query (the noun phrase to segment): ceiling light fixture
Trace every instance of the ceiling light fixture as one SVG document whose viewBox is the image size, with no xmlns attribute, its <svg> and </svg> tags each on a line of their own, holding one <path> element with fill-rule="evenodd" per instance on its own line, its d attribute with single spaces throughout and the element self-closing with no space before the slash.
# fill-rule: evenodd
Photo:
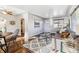
<svg viewBox="0 0 79 59">
<path fill-rule="evenodd" d="M 13 15 L 12 11 L 7 10 L 3 10 L 2 13 L 3 14 L 4 14 L 7 15 L 5 14 L 9 15 Z"/>
</svg>

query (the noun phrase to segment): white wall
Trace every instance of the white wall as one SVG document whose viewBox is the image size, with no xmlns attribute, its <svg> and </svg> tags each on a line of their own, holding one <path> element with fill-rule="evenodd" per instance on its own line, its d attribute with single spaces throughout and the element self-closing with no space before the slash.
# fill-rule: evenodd
<svg viewBox="0 0 79 59">
<path fill-rule="evenodd" d="M 52 28 L 50 24 L 50 22 L 51 24 L 50 19 L 46 19 L 44 23 L 44 32 L 51 32 L 51 28 Z"/>
<path fill-rule="evenodd" d="M 46 19 L 44 25 L 44 32 L 49 32 L 54 33 L 55 31 L 53 20 L 53 18 L 48 18 L 50 19 Z"/>
<path fill-rule="evenodd" d="M 20 19 L 19 16 L 13 16 L 0 14 L 1 17 L 6 19 L 6 31 L 9 32 L 13 32 L 18 28 L 20 30 L 21 30 L 21 25 Z M 15 21 L 15 25 L 11 25 L 10 22 L 11 21 Z M 19 31 L 19 35 L 21 35 L 21 31 L 20 31 Z"/>
<path fill-rule="evenodd" d="M 28 18 L 28 33 L 29 37 L 32 36 L 39 34 L 43 32 L 43 19 L 42 18 L 29 13 Z M 40 23 L 40 27 L 34 27 L 34 21 L 36 21 Z"/>
</svg>

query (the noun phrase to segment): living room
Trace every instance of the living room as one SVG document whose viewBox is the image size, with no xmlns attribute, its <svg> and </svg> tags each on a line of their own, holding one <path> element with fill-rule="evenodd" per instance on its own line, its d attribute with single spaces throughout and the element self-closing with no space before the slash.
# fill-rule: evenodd
<svg viewBox="0 0 79 59">
<path fill-rule="evenodd" d="M 79 6 L 75 5 L 48 5 L 50 6 L 44 5 L 39 6 L 41 5 L 7 5 L 5 6 L 1 6 L 0 9 L 0 20 L 1 18 L 0 22 L 2 26 L 0 26 L 0 32 L 1 34 L 0 39 L 1 37 L 0 42 L 1 40 L 0 44 L 0 48 L 1 48 L 0 50 L 3 54 L 4 52 L 9 53 L 63 53 L 63 52 L 67 53 L 67 52 L 69 53 L 78 52 L 78 43 L 76 42 L 79 36 L 78 37 L 79 32 L 78 25 L 79 25 L 78 18 L 79 12 L 78 14 L 79 8 Z M 75 35 L 74 33 L 75 31 Z M 77 38 L 74 38 L 75 37 Z M 3 38 L 5 39 L 2 39 Z"/>
</svg>

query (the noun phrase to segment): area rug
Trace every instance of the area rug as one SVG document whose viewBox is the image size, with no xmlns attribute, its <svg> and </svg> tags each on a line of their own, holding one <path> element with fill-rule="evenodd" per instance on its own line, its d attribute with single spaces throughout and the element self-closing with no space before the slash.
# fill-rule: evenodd
<svg viewBox="0 0 79 59">
<path fill-rule="evenodd" d="M 37 37 L 36 39 L 29 41 L 31 42 L 26 42 L 26 44 L 24 45 L 27 49 L 28 48 L 36 53 L 47 53 L 54 52 L 52 46 L 52 39 L 55 39 L 53 38 L 48 38 L 47 41 L 44 39 L 39 40 Z"/>
</svg>

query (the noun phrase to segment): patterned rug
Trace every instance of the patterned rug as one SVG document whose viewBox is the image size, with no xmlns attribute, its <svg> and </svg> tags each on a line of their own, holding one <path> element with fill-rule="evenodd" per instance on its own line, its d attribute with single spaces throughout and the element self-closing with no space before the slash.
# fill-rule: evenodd
<svg viewBox="0 0 79 59">
<path fill-rule="evenodd" d="M 39 52 L 40 54 L 39 50 L 40 52 L 40 49 L 45 50 L 42 52 L 46 53 L 50 52 L 49 49 L 48 50 L 46 46 L 52 43 L 52 38 L 48 38 L 46 42 L 46 39 L 40 39 L 40 40 L 37 38 L 34 39 L 29 42 L 26 42 L 25 46 L 24 44 L 25 47 L 30 49 L 35 52 Z M 43 48 L 45 49 L 42 49 Z M 47 49 L 47 50 L 46 51 L 46 49 Z"/>
<path fill-rule="evenodd" d="M 28 48 L 34 52 L 37 53 L 60 53 L 61 51 L 61 39 L 57 39 L 53 37 L 51 38 L 47 38 L 47 41 L 45 38 L 41 37 L 40 38 L 39 40 L 38 37 L 35 37 L 34 39 L 27 42 L 26 43 L 25 45 L 24 43 L 24 47 Z M 64 51 L 68 50 L 66 48 L 66 44 L 64 42 L 63 47 L 63 51 Z M 64 40 L 68 40 L 67 41 L 69 40 L 72 41 L 73 39 L 74 38 L 70 37 L 66 39 L 62 39 Z M 72 52 L 73 52 L 73 51 L 72 50 Z"/>
</svg>

